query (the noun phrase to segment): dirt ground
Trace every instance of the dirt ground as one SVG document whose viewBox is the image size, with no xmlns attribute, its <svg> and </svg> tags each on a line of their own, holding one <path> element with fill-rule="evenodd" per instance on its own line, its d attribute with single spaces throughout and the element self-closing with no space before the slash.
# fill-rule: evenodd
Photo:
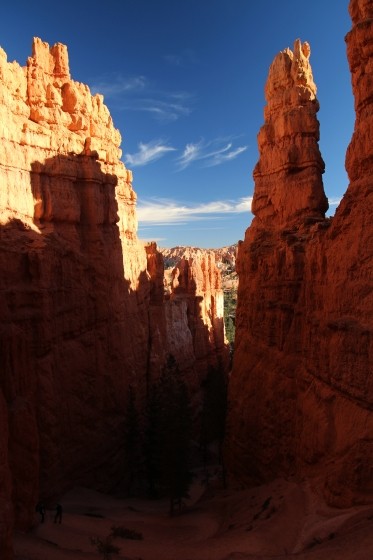
<svg viewBox="0 0 373 560">
<path fill-rule="evenodd" d="M 267 485 L 245 490 L 222 489 L 220 481 L 211 479 L 208 488 L 200 477 L 193 485 L 190 499 L 181 512 L 172 518 L 168 517 L 168 503 L 164 501 L 154 501 L 135 499 L 119 499 L 83 488 L 76 488 L 60 499 L 63 506 L 63 517 L 61 525 L 53 522 L 55 510 L 47 510 L 46 521 L 41 525 L 38 514 L 35 514 L 35 528 L 27 534 L 18 533 L 15 538 L 16 560 L 88 560 L 102 558 L 90 541 L 91 537 L 105 538 L 111 531 L 112 526 L 119 526 L 142 533 L 143 540 L 130 540 L 117 537 L 112 542 L 121 549 L 118 555 L 113 555 L 112 559 L 153 560 L 266 560 L 275 558 L 279 560 L 291 557 L 301 560 L 373 560 L 373 506 L 364 506 L 341 510 L 328 507 L 306 483 L 300 484 L 279 479 Z"/>
</svg>

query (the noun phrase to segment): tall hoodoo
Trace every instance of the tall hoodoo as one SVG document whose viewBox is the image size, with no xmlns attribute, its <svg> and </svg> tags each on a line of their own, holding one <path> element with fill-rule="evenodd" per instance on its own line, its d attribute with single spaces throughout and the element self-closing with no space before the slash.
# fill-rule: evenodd
<svg viewBox="0 0 373 560">
<path fill-rule="evenodd" d="M 349 10 L 354 25 L 352 29 L 346 36 L 347 52 L 352 78 L 352 87 L 355 100 L 356 121 L 353 136 L 346 155 L 346 168 L 351 182 L 370 176 L 373 162 L 373 147 L 371 139 L 371 134 L 373 121 L 372 102 L 372 78 L 373 38 L 372 30 L 373 6 L 371 1 L 365 0 L 354 0 L 350 2 Z"/>
<path fill-rule="evenodd" d="M 316 116 L 319 106 L 316 96 L 316 90 L 309 61 L 310 53 L 310 45 L 296 40 L 293 52 L 288 48 L 278 54 L 271 65 L 265 89 L 267 105 L 264 111 L 265 122 L 258 135 L 258 143 L 260 158 L 254 170 L 255 188 L 252 209 L 254 215 L 264 223 L 275 220 L 278 227 L 288 225 L 304 216 L 309 217 L 323 217 L 328 205 L 323 189 L 321 176 L 324 171 L 324 164 L 318 147 L 319 133 L 319 124 Z"/>
<path fill-rule="evenodd" d="M 260 160 L 255 170 L 254 219 L 239 248 L 238 259 L 239 285 L 236 321 L 236 347 L 230 389 L 230 406 L 227 445 L 227 458 L 233 472 L 245 479 L 263 480 L 286 474 L 305 475 L 315 481 L 330 503 L 343 506 L 372 500 L 373 482 L 373 371 L 373 295 L 372 284 L 373 240 L 372 213 L 373 149 L 370 140 L 373 128 L 373 18 L 372 1 L 354 0 L 349 4 L 354 27 L 346 37 L 357 114 L 354 134 L 346 155 L 346 165 L 351 182 L 334 218 L 324 219 L 323 214 L 327 206 L 321 183 L 322 161 L 317 147 L 318 127 L 315 115 L 317 108 L 314 85 L 308 62 L 309 48 L 296 43 L 293 55 L 287 50 L 277 56 L 271 68 L 266 88 L 268 105 L 265 112 L 265 124 L 259 135 Z M 292 107 L 287 99 L 301 100 Z"/>
<path fill-rule="evenodd" d="M 258 478 L 270 476 L 278 470 L 293 468 L 297 444 L 294 429 L 296 423 L 296 381 L 294 373 L 298 356 L 301 352 L 300 342 L 292 332 L 298 316 L 297 306 L 301 295 L 305 264 L 305 246 L 317 223 L 323 222 L 327 203 L 322 184 L 323 163 L 318 146 L 319 124 L 316 116 L 319 106 L 315 96 L 316 90 L 309 61 L 310 46 L 297 40 L 293 52 L 288 48 L 278 54 L 271 65 L 265 89 L 267 104 L 264 112 L 265 122 L 258 135 L 260 159 L 254 170 L 255 188 L 252 209 L 255 217 L 245 236 L 245 241 L 239 246 L 236 269 L 239 274 L 238 305 L 236 315 L 235 358 L 230 386 L 231 412 L 229 418 L 229 439 L 231 467 L 236 471 L 242 467 L 242 476 L 247 471 Z M 238 454 L 243 454 L 242 460 L 238 460 Z M 291 405 L 284 396 L 289 395 Z"/>
</svg>

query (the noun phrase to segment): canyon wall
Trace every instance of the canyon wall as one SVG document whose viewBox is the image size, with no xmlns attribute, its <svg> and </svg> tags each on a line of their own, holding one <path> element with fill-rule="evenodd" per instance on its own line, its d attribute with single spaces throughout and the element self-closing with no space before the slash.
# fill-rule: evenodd
<svg viewBox="0 0 373 560">
<path fill-rule="evenodd" d="M 373 500 L 373 345 L 372 340 L 373 292 L 372 279 L 373 145 L 371 141 L 373 126 L 373 4 L 364 0 L 353 0 L 349 5 L 354 27 L 346 37 L 356 112 L 355 130 L 345 159 L 350 185 L 333 218 L 324 218 L 327 205 L 321 177 L 324 167 L 317 143 L 319 135 L 316 115 L 318 104 L 309 61 L 310 46 L 296 41 L 293 52 L 288 49 L 277 55 L 270 69 L 266 89 L 265 122 L 258 135 L 260 158 L 254 171 L 255 189 L 253 204 L 254 219 L 239 247 L 238 256 L 239 285 L 236 321 L 236 347 L 229 394 L 230 405 L 226 451 L 229 468 L 239 478 L 247 482 L 267 480 L 279 476 L 309 476 L 331 504 L 341 507 Z"/>
<path fill-rule="evenodd" d="M 17 527 L 25 529 L 32 523 L 36 501 L 59 495 L 70 483 L 81 482 L 107 484 L 120 471 L 120 443 L 128 384 L 132 383 L 144 395 L 147 362 L 149 285 L 146 253 L 136 237 L 135 196 L 131 186 L 131 174 L 118 159 L 120 138 L 101 96 L 92 97 L 87 86 L 71 80 L 66 46 L 58 44 L 51 48 L 36 38 L 26 68 L 7 62 L 4 51 L 0 51 L 0 172 L 1 182 L 0 269 L 1 312 L 0 338 L 1 380 L 2 424 L 6 430 L 2 435 L 5 478 L 4 496 L 8 510 L 4 524 L 10 527 L 13 514 Z"/>
<path fill-rule="evenodd" d="M 221 275 L 216 265 L 214 251 L 197 249 L 185 248 L 185 252 L 171 272 L 168 286 L 166 281 L 166 292 L 168 292 L 168 300 L 166 304 L 167 322 L 170 342 L 175 354 L 185 351 L 190 345 L 180 337 L 181 330 L 178 324 L 174 325 L 174 320 L 178 315 L 178 310 L 185 308 L 184 315 L 187 319 L 188 329 L 191 335 L 192 353 L 195 357 L 197 370 L 207 374 L 210 368 L 220 368 L 227 369 L 229 358 L 227 344 L 224 335 L 224 298 Z"/>
<path fill-rule="evenodd" d="M 211 369 L 227 371 L 229 364 L 229 349 L 224 334 L 224 298 L 221 275 L 215 261 L 215 253 L 210 250 L 184 248 L 183 254 L 172 258 L 174 266 L 163 269 L 163 256 L 167 264 L 166 249 L 155 250 L 156 245 L 152 243 L 145 248 L 148 254 L 148 271 L 150 271 L 152 282 L 151 312 L 152 360 L 155 366 L 166 359 L 165 350 L 176 358 L 181 372 L 186 380 L 192 397 L 195 401 L 195 409 L 200 407 L 202 394 L 199 390 L 201 383 Z"/>
<path fill-rule="evenodd" d="M 71 79 L 66 46 L 59 43 L 52 47 L 36 38 L 26 67 L 8 62 L 4 51 L 0 49 L 0 306 L 0 357 L 2 369 L 0 379 L 0 550 L 3 559 L 12 558 L 11 534 L 14 526 L 25 530 L 33 524 L 37 500 L 54 500 L 74 483 L 110 489 L 124 476 L 123 440 L 126 407 L 130 385 L 134 389 L 138 405 L 143 404 L 151 382 L 160 372 L 171 350 L 187 377 L 194 380 L 190 391 L 198 391 L 203 375 L 194 352 L 198 340 L 183 316 L 183 336 L 192 340 L 188 362 L 171 334 L 176 322 L 164 297 L 163 261 L 154 243 L 145 246 L 137 239 L 136 196 L 131 185 L 132 175 L 120 160 L 120 138 L 101 95 L 92 96 L 87 86 Z M 189 290 L 186 303 L 180 298 L 179 307 L 188 307 L 192 295 Z M 215 320 L 213 308 L 207 330 Z M 205 269 L 206 279 L 216 272 Z M 200 313 L 197 323 L 202 324 L 205 318 Z"/>
</svg>

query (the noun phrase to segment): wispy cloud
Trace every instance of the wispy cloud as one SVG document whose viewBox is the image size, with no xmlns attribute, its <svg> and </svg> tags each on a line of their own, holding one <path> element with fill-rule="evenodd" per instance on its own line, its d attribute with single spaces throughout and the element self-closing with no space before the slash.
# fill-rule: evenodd
<svg viewBox="0 0 373 560">
<path fill-rule="evenodd" d="M 149 237 L 143 236 L 142 238 L 141 236 L 141 241 L 146 242 L 159 242 L 164 241 L 168 238 L 162 237 Z"/>
<path fill-rule="evenodd" d="M 234 159 L 240 154 L 247 149 L 247 146 L 243 146 L 233 149 L 233 143 L 229 142 L 223 146 L 217 147 L 222 141 L 218 139 L 206 143 L 202 140 L 198 143 L 186 145 L 182 154 L 176 158 L 176 164 L 179 170 L 186 169 L 193 161 L 202 160 L 205 167 L 212 167 Z M 134 153 L 129 153 L 124 156 L 125 163 L 133 167 L 146 165 L 159 159 L 170 152 L 176 152 L 177 148 L 169 145 L 163 140 L 153 140 L 148 143 L 140 142 L 138 145 L 138 151 Z M 150 108 L 149 106 L 149 110 L 157 110 Z M 210 146 L 210 150 L 205 148 Z"/>
<path fill-rule="evenodd" d="M 215 166 L 234 159 L 242 153 L 247 150 L 248 146 L 241 146 L 235 149 L 231 149 L 232 145 L 229 145 L 226 149 L 221 151 L 220 153 L 214 154 L 210 160 L 207 164 L 207 166 Z"/>
<path fill-rule="evenodd" d="M 131 154 L 126 154 L 125 159 L 126 163 L 133 167 L 138 166 L 143 166 L 155 161 L 159 159 L 165 155 L 170 152 L 175 151 L 175 149 L 171 146 L 166 145 L 163 141 L 159 140 L 154 140 L 146 144 L 140 142 L 138 145 L 138 152 Z"/>
<path fill-rule="evenodd" d="M 190 143 L 186 145 L 182 154 L 177 160 L 179 169 L 182 170 L 189 166 L 193 161 L 204 160 L 203 165 L 207 167 L 215 166 L 234 159 L 247 150 L 248 146 L 240 146 L 236 148 L 233 148 L 233 141 L 229 141 L 222 139 L 216 139 L 211 141 L 205 142 L 203 139 L 196 143 Z"/>
<path fill-rule="evenodd" d="M 168 99 L 146 98 L 132 99 L 130 104 L 125 104 L 121 107 L 127 110 L 148 112 L 156 119 L 164 122 L 177 120 L 182 116 L 186 116 L 191 113 L 191 109 L 185 102 L 186 97 L 181 94 L 175 96 L 171 94 Z"/>
<path fill-rule="evenodd" d="M 192 49 L 185 49 L 180 52 L 182 53 L 174 54 L 167 54 L 162 57 L 168 65 L 179 67 L 185 67 L 186 65 L 193 64 L 197 63 L 198 61 L 196 54 Z"/>
<path fill-rule="evenodd" d="M 201 146 L 201 142 L 193 145 L 192 143 L 186 145 L 182 155 L 178 158 L 178 162 L 180 169 L 184 169 L 192 162 L 201 158 L 201 153 L 202 149 Z"/>
<path fill-rule="evenodd" d="M 252 197 L 244 197 L 237 200 L 224 200 L 198 204 L 182 204 L 176 201 L 165 199 L 152 199 L 139 201 L 137 209 L 138 220 L 141 225 L 145 224 L 160 225 L 184 224 L 199 220 L 211 220 L 220 218 L 225 215 L 231 214 L 246 213 L 250 212 L 251 208 Z"/>
<path fill-rule="evenodd" d="M 101 79 L 91 85 L 91 90 L 92 94 L 98 93 L 110 98 L 124 94 L 141 91 L 144 90 L 147 85 L 147 79 L 143 76 L 128 77 L 126 78 L 120 75 L 116 75 L 111 77 L 108 76 Z"/>
<path fill-rule="evenodd" d="M 338 206 L 340 203 L 342 199 L 340 198 L 330 198 L 328 199 L 329 205 L 330 206 Z"/>
<path fill-rule="evenodd" d="M 95 81 L 91 86 L 92 93 L 98 93 L 102 94 L 113 103 L 120 106 L 121 109 L 129 111 L 142 111 L 150 114 L 159 121 L 166 122 L 174 121 L 183 116 L 187 116 L 192 112 L 191 105 L 193 97 L 190 93 L 183 91 L 165 91 L 159 89 L 144 76 L 125 77 L 118 73 L 106 75 Z"/>
<path fill-rule="evenodd" d="M 168 54 L 169 55 L 164 55 L 164 60 L 169 64 L 173 66 L 180 66 L 182 63 L 182 58 L 180 55 Z"/>
</svg>

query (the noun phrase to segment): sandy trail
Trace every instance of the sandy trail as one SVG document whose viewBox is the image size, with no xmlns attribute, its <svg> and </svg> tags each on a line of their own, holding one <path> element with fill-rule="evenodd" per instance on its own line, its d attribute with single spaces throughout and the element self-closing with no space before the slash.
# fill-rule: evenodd
<svg viewBox="0 0 373 560">
<path fill-rule="evenodd" d="M 192 498 L 184 511 L 171 519 L 168 515 L 168 501 L 151 501 L 135 499 L 119 499 L 82 488 L 77 488 L 65 495 L 61 502 L 64 508 L 62 525 L 53 524 L 54 511 L 47 511 L 46 523 L 40 524 L 36 515 L 36 528 L 27 534 L 17 534 L 15 540 L 16 560 L 87 560 L 101 558 L 89 540 L 94 536 L 103 538 L 110 533 L 113 525 L 125 527 L 143 533 L 143 540 L 114 539 L 114 543 L 121 548 L 119 555 L 113 555 L 113 559 L 172 560 L 252 560 L 287 559 L 291 556 L 301 560 L 373 560 L 373 506 L 356 507 L 346 510 L 338 510 L 326 507 L 306 484 L 300 485 L 289 481 L 277 480 L 270 484 L 248 490 L 224 490 L 213 484 L 206 490 L 199 480 L 194 484 Z"/>
</svg>

